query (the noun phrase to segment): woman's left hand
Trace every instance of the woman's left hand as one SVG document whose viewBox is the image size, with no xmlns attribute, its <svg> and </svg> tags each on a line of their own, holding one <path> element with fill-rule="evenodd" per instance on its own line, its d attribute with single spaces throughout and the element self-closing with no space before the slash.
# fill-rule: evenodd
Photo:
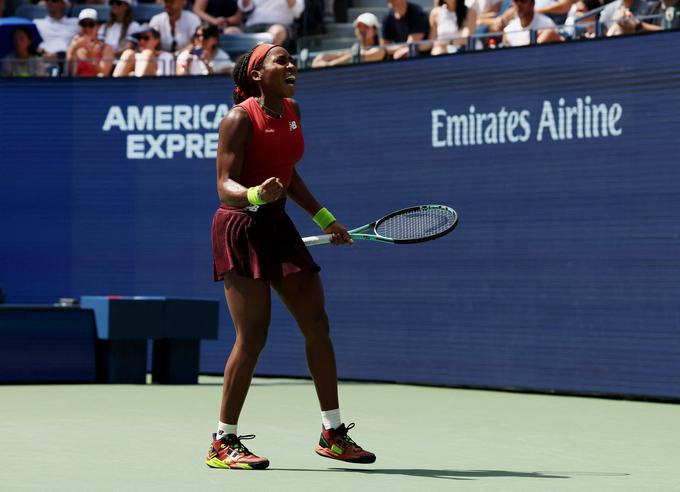
<svg viewBox="0 0 680 492">
<path fill-rule="evenodd" d="M 324 231 L 327 234 L 332 234 L 331 243 L 336 245 L 343 244 L 352 244 L 353 242 L 347 230 L 343 225 L 336 221 L 329 225 Z"/>
</svg>

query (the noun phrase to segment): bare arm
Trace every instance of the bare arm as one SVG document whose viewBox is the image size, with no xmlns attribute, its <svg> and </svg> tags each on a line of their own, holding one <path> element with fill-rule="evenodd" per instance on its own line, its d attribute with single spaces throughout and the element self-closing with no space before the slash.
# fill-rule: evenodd
<svg viewBox="0 0 680 492">
<path fill-rule="evenodd" d="M 437 38 L 437 15 L 440 7 L 434 7 L 430 12 L 428 19 L 429 24 L 430 28 L 429 33 L 429 39 L 433 40 Z"/>
<path fill-rule="evenodd" d="M 509 7 L 505 12 L 492 19 L 488 25 L 491 32 L 501 32 L 512 20 L 516 14 L 516 8 L 513 4 L 513 6 Z"/>
<path fill-rule="evenodd" d="M 288 196 L 312 217 L 322 208 L 320 204 L 312 194 L 296 170 L 294 170 L 292 178 L 288 188 Z M 331 242 L 334 244 L 351 243 L 353 242 L 348 233 L 345 227 L 336 220 L 324 229 L 324 233 L 333 235 Z"/>
<path fill-rule="evenodd" d="M 660 31 L 664 29 L 660 26 L 653 24 L 647 22 L 641 21 L 640 26 L 641 24 L 640 30 L 644 31 L 653 32 Z"/>
<path fill-rule="evenodd" d="M 136 77 L 151 76 L 156 76 L 158 64 L 158 60 L 156 54 L 152 50 L 148 49 L 137 55 L 134 69 Z"/>
<path fill-rule="evenodd" d="M 361 55 L 363 62 L 371 62 L 380 61 L 386 58 L 386 49 L 379 47 L 375 46 L 362 51 Z"/>
<path fill-rule="evenodd" d="M 99 62 L 98 67 L 98 72 L 103 76 L 110 76 L 113 66 L 113 62 L 115 54 L 113 48 L 106 44 L 102 43 L 103 44 L 102 51 L 102 56 Z"/>
<path fill-rule="evenodd" d="M 84 38 L 80 35 L 76 35 L 69 45 L 66 52 L 67 70 L 68 74 L 73 75 L 76 69 L 76 63 L 78 59 L 85 58 L 81 54 L 79 57 L 77 52 L 82 48 L 84 42 Z"/>
<path fill-rule="evenodd" d="M 290 184 L 289 185 L 287 191 L 288 196 L 304 210 L 313 217 L 322 207 L 309 190 L 304 182 L 295 169 L 294 169 Z M 293 100 L 293 107 L 299 119 L 301 117 L 300 108 L 296 101 Z"/>
<path fill-rule="evenodd" d="M 461 38 L 454 41 L 454 44 L 461 45 L 466 45 L 468 38 L 476 32 L 476 28 L 477 15 L 475 9 L 468 9 L 467 14 L 465 18 L 463 23 L 463 27 L 461 30 Z"/>
<path fill-rule="evenodd" d="M 314 216 L 322 207 L 320 203 L 319 203 L 309 190 L 304 182 L 295 169 L 292 178 L 287 190 L 287 195 L 304 210 L 311 216 Z"/>
<path fill-rule="evenodd" d="M 312 217 L 323 207 L 319 203 L 309 190 L 303 180 L 294 168 L 291 180 L 287 190 L 288 196 Z M 336 244 L 349 243 L 353 243 L 345 227 L 336 220 L 325 228 L 324 233 L 333 234 L 332 243 Z M 294 108 L 299 118 L 300 114 L 299 107 L 296 102 L 293 102 Z"/>
<path fill-rule="evenodd" d="M 485 12 L 479 13 L 478 14 L 478 21 L 484 21 L 488 19 L 491 19 L 497 16 L 501 6 L 502 2 L 498 2 L 492 6 L 487 10 Z"/>
<path fill-rule="evenodd" d="M 559 0 L 553 4 L 546 7 L 534 9 L 537 13 L 548 14 L 561 14 L 568 13 L 571 7 L 575 0 Z"/>
<path fill-rule="evenodd" d="M 212 25 L 223 27 L 226 23 L 226 19 L 223 17 L 214 17 L 207 13 L 206 8 L 207 10 L 208 0 L 195 0 L 193 4 L 192 10 L 202 21 Z"/>
<path fill-rule="evenodd" d="M 314 68 L 318 68 L 352 63 L 352 56 L 350 52 L 342 51 L 344 52 L 332 53 L 318 55 L 314 58 L 311 66 Z"/>
<path fill-rule="evenodd" d="M 252 126 L 246 111 L 238 108 L 230 111 L 220 124 L 217 154 L 217 185 L 218 195 L 221 202 L 236 207 L 245 207 L 250 205 L 247 196 L 247 188 L 235 180 L 239 178 L 242 169 L 246 146 L 252 136 Z M 275 202 L 283 195 L 284 189 L 278 178 L 270 177 L 261 184 L 259 197 L 267 203 Z"/>
<path fill-rule="evenodd" d="M 235 181 L 240 175 L 243 163 L 245 148 L 252 135 L 252 126 L 246 112 L 241 109 L 232 109 L 222 121 L 219 128 L 219 136 L 217 154 L 217 184 L 219 199 L 223 203 L 239 207 L 245 207 L 249 205 L 247 198 L 247 189 L 239 183 Z"/>
<path fill-rule="evenodd" d="M 469 9 L 464 22 L 463 36 L 468 37 L 474 34 L 476 30 L 477 20 L 477 12 L 473 9 Z"/>
<path fill-rule="evenodd" d="M 391 40 L 383 38 L 381 38 L 381 45 L 385 48 L 387 52 L 390 56 L 394 54 L 394 52 L 398 50 L 402 47 L 407 46 L 405 43 L 400 43 L 396 44 Z"/>
</svg>

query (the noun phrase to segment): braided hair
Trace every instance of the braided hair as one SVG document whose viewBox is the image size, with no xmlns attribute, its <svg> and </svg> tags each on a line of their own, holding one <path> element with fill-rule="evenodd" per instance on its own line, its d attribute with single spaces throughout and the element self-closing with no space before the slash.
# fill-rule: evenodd
<svg viewBox="0 0 680 492">
<path fill-rule="evenodd" d="M 250 97 L 255 97 L 259 95 L 259 89 L 257 85 L 249 80 L 248 73 L 248 67 L 251 56 L 257 46 L 255 46 L 248 52 L 239 56 L 235 62 L 235 67 L 233 71 L 233 78 L 235 85 L 232 95 L 232 97 L 234 104 L 238 104 L 246 99 Z"/>
</svg>

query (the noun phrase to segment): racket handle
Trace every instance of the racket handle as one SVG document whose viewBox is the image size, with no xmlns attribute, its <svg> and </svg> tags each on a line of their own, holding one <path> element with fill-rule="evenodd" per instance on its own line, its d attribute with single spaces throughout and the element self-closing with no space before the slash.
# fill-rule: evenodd
<svg viewBox="0 0 680 492">
<path fill-rule="evenodd" d="M 331 242 L 332 234 L 325 234 L 318 236 L 311 236 L 302 238 L 305 245 L 308 246 L 312 246 L 316 245 L 327 244 Z"/>
</svg>

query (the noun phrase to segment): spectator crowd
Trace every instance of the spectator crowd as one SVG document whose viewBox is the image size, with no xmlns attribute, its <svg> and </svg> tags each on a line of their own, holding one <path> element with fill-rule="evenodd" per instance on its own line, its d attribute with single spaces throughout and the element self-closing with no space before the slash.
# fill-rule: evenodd
<svg viewBox="0 0 680 492">
<path fill-rule="evenodd" d="M 283 45 L 295 52 L 301 25 L 307 30 L 313 11 L 304 16 L 306 5 L 316 5 L 314 0 L 196 0 L 189 6 L 186 0 L 159 0 L 157 12 L 144 23 L 136 22 L 134 12 L 146 3 L 142 0 L 84 0 L 85 4 L 70 4 L 68 0 L 40 0 L 48 15 L 30 22 L 18 18 L 16 24 L 0 23 L 5 32 L 0 72 L 1 76 L 29 76 L 68 75 L 80 77 L 108 77 L 229 74 L 235 63 L 219 43 L 223 37 L 254 39 L 249 34 L 260 33 L 257 39 Z M 385 0 L 390 8 L 382 19 L 368 11 L 357 16 L 353 22 L 355 42 L 354 48 L 321 53 L 310 60 L 310 67 L 324 67 L 360 61 L 367 62 L 455 53 L 462 50 L 496 48 L 560 42 L 570 39 L 586 39 L 598 36 L 618 36 L 680 27 L 680 14 L 676 14 L 677 0 L 463 0 L 434 0 L 432 7 L 427 9 L 408 0 Z M 0 17 L 5 9 L 7 0 L 0 0 Z"/>
</svg>

